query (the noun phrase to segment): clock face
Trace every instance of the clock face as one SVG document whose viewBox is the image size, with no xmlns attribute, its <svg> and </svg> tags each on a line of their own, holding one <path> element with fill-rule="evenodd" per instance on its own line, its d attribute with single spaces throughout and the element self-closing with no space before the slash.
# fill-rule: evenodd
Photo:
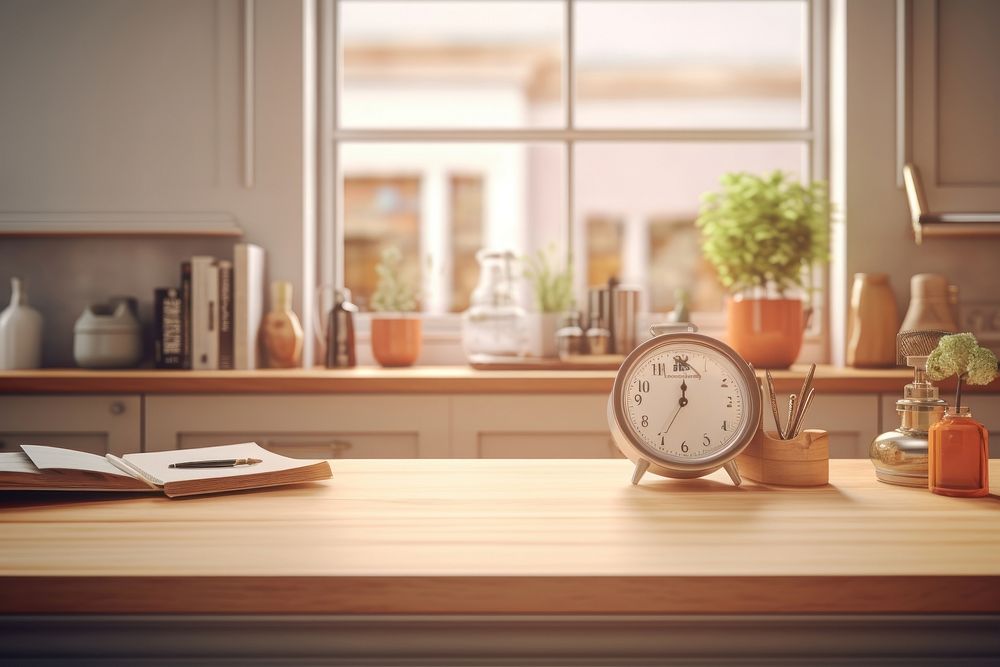
<svg viewBox="0 0 1000 667">
<path fill-rule="evenodd" d="M 657 458 L 688 465 L 711 462 L 717 458 L 724 458 L 733 447 L 742 444 L 753 432 L 749 421 L 760 411 L 751 404 L 756 390 L 749 386 L 745 364 L 739 364 L 718 349 L 701 341 L 681 338 L 650 347 L 630 364 L 621 386 L 619 414 L 625 419 L 624 429 L 635 444 Z"/>
</svg>

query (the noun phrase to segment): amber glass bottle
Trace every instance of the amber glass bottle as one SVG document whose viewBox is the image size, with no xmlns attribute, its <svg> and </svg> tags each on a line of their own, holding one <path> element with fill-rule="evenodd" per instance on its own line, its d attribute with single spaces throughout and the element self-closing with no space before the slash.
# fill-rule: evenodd
<svg viewBox="0 0 1000 667">
<path fill-rule="evenodd" d="M 988 433 L 983 425 L 972 418 L 971 409 L 965 405 L 957 409 L 949 406 L 944 417 L 930 428 L 928 447 L 928 486 L 932 492 L 943 495 L 962 497 L 981 497 L 989 494 L 988 466 L 989 462 Z"/>
<path fill-rule="evenodd" d="M 292 310 L 292 283 L 279 281 L 272 284 L 272 310 L 265 316 L 262 326 L 262 334 L 266 354 L 267 366 L 271 368 L 289 368 L 301 366 L 303 339 L 303 332 L 298 318 Z"/>
</svg>

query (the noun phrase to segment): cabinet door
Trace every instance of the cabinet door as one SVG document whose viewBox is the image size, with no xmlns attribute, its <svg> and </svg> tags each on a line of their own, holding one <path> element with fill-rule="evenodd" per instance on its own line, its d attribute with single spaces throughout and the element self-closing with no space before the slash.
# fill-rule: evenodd
<svg viewBox="0 0 1000 667">
<path fill-rule="evenodd" d="M 117 395 L 95 396 L 0 396 L 0 451 L 9 452 L 20 451 L 20 444 L 44 444 L 99 454 L 112 453 L 119 455 L 141 451 L 141 400 L 139 396 Z"/>
<path fill-rule="evenodd" d="M 465 458 L 595 458 L 622 457 L 611 438 L 606 416 L 607 396 L 603 395 L 481 395 L 452 397 L 452 448 L 455 456 Z"/>
<path fill-rule="evenodd" d="M 1000 134 L 997 130 L 996 110 L 1000 95 L 1000 78 L 996 74 L 995 64 L 1000 60 L 1000 42 L 995 37 L 1000 24 L 1000 3 L 984 0 L 945 2 L 938 0 L 914 0 L 910 3 L 909 68 L 911 89 L 908 101 L 910 158 L 920 169 L 928 207 L 934 212 L 977 211 L 1000 211 Z"/>
<path fill-rule="evenodd" d="M 846 395 L 816 394 L 803 420 L 803 428 L 814 428 L 826 430 L 829 434 L 831 458 L 868 458 L 870 442 L 880 433 L 879 394 Z M 763 416 L 765 430 L 774 430 L 774 422 L 771 408 L 765 395 L 765 402 Z M 788 394 L 779 394 L 777 400 L 779 411 L 783 425 L 787 420 Z"/>
<path fill-rule="evenodd" d="M 962 397 L 963 403 L 970 406 L 974 418 L 984 424 L 989 433 L 991 458 L 1000 458 L 1000 412 L 997 411 L 997 407 L 1000 403 L 1000 396 L 993 394 L 968 394 Z M 882 431 L 894 429 L 900 424 L 895 411 L 895 396 L 882 394 Z M 953 395 L 944 397 L 953 401 Z"/>
<path fill-rule="evenodd" d="M 157 451 L 253 441 L 274 452 L 297 458 L 435 458 L 449 457 L 448 430 L 448 399 L 444 397 L 410 396 L 284 395 L 215 395 L 211 396 L 149 396 L 146 400 L 146 451 Z"/>
</svg>

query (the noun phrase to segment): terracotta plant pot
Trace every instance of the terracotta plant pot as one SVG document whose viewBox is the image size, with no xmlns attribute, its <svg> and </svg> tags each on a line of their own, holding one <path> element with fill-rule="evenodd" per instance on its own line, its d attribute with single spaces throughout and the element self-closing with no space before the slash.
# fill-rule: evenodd
<svg viewBox="0 0 1000 667">
<path fill-rule="evenodd" d="M 729 344 L 747 361 L 757 368 L 788 368 L 798 357 L 803 341 L 804 322 L 802 301 L 798 299 L 730 299 L 728 303 L 727 336 Z"/>
<path fill-rule="evenodd" d="M 413 365 L 420 355 L 422 340 L 422 321 L 419 315 L 373 315 L 371 322 L 371 341 L 373 356 L 382 367 L 401 367 Z"/>
</svg>

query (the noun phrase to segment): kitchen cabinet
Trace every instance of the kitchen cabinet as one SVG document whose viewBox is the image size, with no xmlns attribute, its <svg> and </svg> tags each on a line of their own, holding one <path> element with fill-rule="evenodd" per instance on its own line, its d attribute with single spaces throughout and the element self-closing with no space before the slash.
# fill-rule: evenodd
<svg viewBox="0 0 1000 667">
<path fill-rule="evenodd" d="M 448 398 L 437 396 L 385 395 L 371 396 L 330 395 L 273 395 L 150 396 L 146 397 L 145 451 L 157 451 L 253 441 L 276 453 L 297 458 L 445 458 L 450 455 L 448 425 Z"/>
<path fill-rule="evenodd" d="M 4 275 L 39 276 L 30 282 L 32 303 L 46 315 L 45 365 L 72 365 L 72 323 L 86 305 L 124 290 L 140 299 L 146 321 L 154 288 L 177 283 L 180 259 L 200 253 L 228 259 L 238 235 L 266 249 L 269 275 L 294 283 L 294 307 L 306 331 L 312 331 L 314 268 L 302 255 L 307 230 L 303 205 L 304 156 L 314 145 L 303 119 L 303 84 L 309 85 L 308 62 L 315 62 L 304 14 L 314 3 L 279 0 L 48 0 L 0 1 L 0 156 L 0 236 L 72 236 L 72 241 L 11 238 L 0 244 L 0 262 Z M 306 338 L 304 356 L 311 358 L 312 336 Z M 81 275 L 86 283 L 66 289 Z M 38 267 L 51 268 L 44 280 Z"/>
<path fill-rule="evenodd" d="M 459 458 L 604 458 L 621 456 L 609 433 L 606 414 L 608 396 L 604 394 L 587 395 L 533 394 L 529 395 L 484 395 L 456 396 L 451 399 L 452 456 Z"/>
<path fill-rule="evenodd" d="M 904 129 L 902 151 L 920 170 L 929 209 L 934 212 L 977 211 L 1000 211 L 1000 162 L 996 158 L 1000 148 L 1000 134 L 997 130 L 995 109 L 1000 101 L 1000 80 L 994 67 L 984 65 L 1000 61 L 1000 42 L 994 38 L 1000 25 L 1000 4 L 987 0 L 909 0 L 903 5 L 907 25 L 900 36 L 904 40 L 906 56 L 905 85 L 897 90 L 906 92 L 899 110 Z"/>
<path fill-rule="evenodd" d="M 109 453 L 119 455 L 141 451 L 142 398 L 134 395 L 50 396 L 25 395 L 1 397 L 0 402 L 0 451 L 9 452 L 20 451 L 21 444 L 45 444 L 103 455 Z"/>
<path fill-rule="evenodd" d="M 869 445 L 874 437 L 880 433 L 879 394 L 842 395 L 824 394 L 817 393 L 804 419 L 804 428 L 819 428 L 829 432 L 830 458 L 868 458 Z M 783 425 L 787 417 L 788 394 L 779 394 L 777 400 Z M 771 431 L 774 427 L 770 405 L 765 401 L 764 412 L 765 428 Z"/>
<path fill-rule="evenodd" d="M 963 404 L 970 406 L 974 418 L 983 424 L 989 433 L 991 458 L 1000 458 L 1000 403 L 1000 397 L 995 395 L 971 394 L 964 394 L 962 400 Z M 899 419 L 896 413 L 895 401 L 899 399 L 895 396 L 882 394 L 882 431 L 894 430 L 899 424 Z M 954 402 L 954 396 L 950 391 L 947 395 L 942 392 L 942 397 L 950 402 Z"/>
</svg>

